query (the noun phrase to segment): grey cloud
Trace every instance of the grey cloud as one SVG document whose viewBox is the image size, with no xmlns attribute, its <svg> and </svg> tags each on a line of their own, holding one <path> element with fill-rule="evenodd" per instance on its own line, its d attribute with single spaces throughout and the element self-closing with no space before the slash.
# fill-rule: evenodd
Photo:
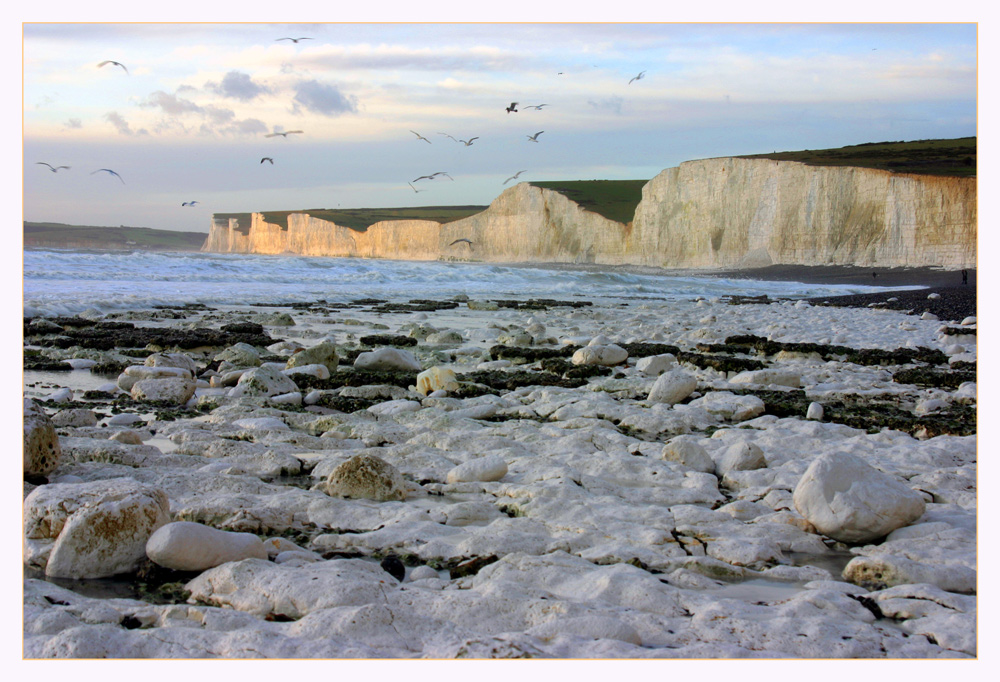
<svg viewBox="0 0 1000 682">
<path fill-rule="evenodd" d="M 141 106 L 149 108 L 160 108 L 164 113 L 172 115 L 178 115 L 188 113 L 202 113 L 202 108 L 192 102 L 161 91 L 156 91 L 149 95 L 145 101 L 141 103 Z"/>
<path fill-rule="evenodd" d="M 296 93 L 293 99 L 293 111 L 299 114 L 301 109 L 329 116 L 334 116 L 346 113 L 353 113 L 357 111 L 357 102 L 355 97 L 343 95 L 336 87 L 328 84 L 321 83 L 315 80 L 299 82 L 296 88 Z"/>
<path fill-rule="evenodd" d="M 613 96 L 600 100 L 588 100 L 588 104 L 599 111 L 610 112 L 620 115 L 622 111 L 623 98 L 619 96 Z"/>
<path fill-rule="evenodd" d="M 261 95 L 271 93 L 270 89 L 265 86 L 255 83 L 249 75 L 236 71 L 231 71 L 223 77 L 221 84 L 207 83 L 206 88 L 224 97 L 245 101 L 249 101 Z"/>
<path fill-rule="evenodd" d="M 67 120 L 65 124 L 66 128 L 71 129 L 82 129 L 82 123 L 80 119 L 72 118 Z"/>
<path fill-rule="evenodd" d="M 109 112 L 103 117 L 114 126 L 120 134 L 129 135 L 135 134 L 134 132 L 130 127 L 128 123 L 121 115 L 116 112 Z"/>
</svg>

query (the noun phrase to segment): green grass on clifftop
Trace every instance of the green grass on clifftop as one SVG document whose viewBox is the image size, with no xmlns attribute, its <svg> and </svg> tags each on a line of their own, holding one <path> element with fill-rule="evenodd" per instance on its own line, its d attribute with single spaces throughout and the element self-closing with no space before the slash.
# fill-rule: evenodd
<svg viewBox="0 0 1000 682">
<path fill-rule="evenodd" d="M 292 213 L 303 213 L 315 218 L 329 222 L 361 232 L 366 231 L 369 226 L 380 221 L 397 220 L 429 220 L 444 224 L 484 211 L 488 206 L 464 205 L 466 206 L 435 206 L 392 208 L 319 209 L 273 211 L 265 211 L 261 212 L 266 222 L 280 226 L 283 230 L 288 228 L 288 215 Z M 251 213 L 214 213 L 213 217 L 218 220 L 238 218 L 241 232 L 248 233 L 251 220 Z"/>
<path fill-rule="evenodd" d="M 200 232 L 187 232 L 149 228 L 124 226 L 116 227 L 88 226 L 79 226 L 56 223 L 23 222 L 23 234 L 24 246 L 31 247 L 118 249 L 139 249 L 173 251 L 185 251 L 200 250 L 208 235 Z"/>
<path fill-rule="evenodd" d="M 631 222 L 642 196 L 642 188 L 649 180 L 588 180 L 584 181 L 558 181 L 530 182 L 532 186 L 559 192 L 585 209 L 611 220 L 626 224 Z"/>
<path fill-rule="evenodd" d="M 834 166 L 851 166 L 877 169 L 903 173 L 961 177 L 976 176 L 977 137 L 966 138 L 867 143 L 833 149 L 780 152 L 744 156 L 735 158 L 763 158 L 784 161 L 795 161 L 811 165 Z"/>
</svg>

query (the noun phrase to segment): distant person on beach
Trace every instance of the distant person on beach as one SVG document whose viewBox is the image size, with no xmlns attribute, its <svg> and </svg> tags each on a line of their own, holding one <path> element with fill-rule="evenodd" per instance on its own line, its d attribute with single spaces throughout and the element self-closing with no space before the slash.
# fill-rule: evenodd
<svg viewBox="0 0 1000 682">
<path fill-rule="evenodd" d="M 878 273 L 873 271 L 872 274 L 873 280 L 877 279 Z"/>
<path fill-rule="evenodd" d="M 965 268 L 961 271 L 962 275 L 962 284 L 967 286 L 968 282 L 968 272 Z"/>
</svg>

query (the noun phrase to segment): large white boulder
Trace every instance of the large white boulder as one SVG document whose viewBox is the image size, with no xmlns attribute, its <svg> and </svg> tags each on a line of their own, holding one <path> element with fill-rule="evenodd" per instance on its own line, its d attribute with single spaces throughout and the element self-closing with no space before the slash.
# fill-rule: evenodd
<svg viewBox="0 0 1000 682">
<path fill-rule="evenodd" d="M 576 351 L 571 358 L 571 362 L 576 365 L 597 365 L 612 366 L 624 363 L 628 357 L 628 352 L 623 348 L 615 344 L 609 343 L 608 344 L 588 345 Z"/>
<path fill-rule="evenodd" d="M 743 384 L 776 385 L 797 388 L 801 387 L 801 375 L 796 372 L 778 369 L 762 369 L 742 372 L 730 379 L 730 383 Z"/>
<path fill-rule="evenodd" d="M 46 575 L 62 578 L 83 579 L 99 578 L 134 571 L 145 556 L 145 544 L 154 531 L 169 521 L 169 506 L 166 494 L 161 490 L 138 482 L 130 478 L 116 478 L 89 482 L 42 485 L 32 491 L 23 501 L 23 524 L 24 560 L 26 564 L 45 569 Z"/>
<path fill-rule="evenodd" d="M 340 464 L 331 472 L 325 484 L 325 492 L 329 495 L 335 497 L 370 499 L 379 501 L 402 500 L 406 498 L 406 483 L 397 469 L 377 456 L 366 454 L 359 454 Z"/>
<path fill-rule="evenodd" d="M 668 370 L 677 366 L 677 362 L 676 358 L 673 354 L 668 353 L 657 355 L 644 357 L 639 359 L 636 363 L 636 369 L 649 377 L 659 375 Z"/>
<path fill-rule="evenodd" d="M 425 396 L 438 390 L 455 391 L 458 387 L 457 378 L 453 369 L 435 366 L 428 369 L 417 375 L 416 391 Z"/>
<path fill-rule="evenodd" d="M 325 340 L 315 346 L 307 348 L 293 354 L 287 361 L 286 366 L 287 369 L 317 364 L 324 365 L 329 371 L 336 371 L 339 361 L 336 346 L 331 340 Z"/>
<path fill-rule="evenodd" d="M 695 436 L 681 435 L 670 440 L 663 448 L 661 453 L 662 459 L 675 462 L 693 470 L 705 473 L 715 473 L 715 463 L 704 447 L 695 441 L 699 438 Z"/>
<path fill-rule="evenodd" d="M 654 383 L 647 398 L 650 402 L 671 404 L 675 404 L 691 395 L 697 387 L 697 379 L 683 370 L 677 369 L 660 375 Z"/>
<path fill-rule="evenodd" d="M 276 369 L 269 366 L 260 366 L 252 369 L 242 374 L 239 379 L 236 386 L 228 394 L 235 397 L 244 396 L 273 396 L 297 391 L 298 387 L 293 380 Z"/>
<path fill-rule="evenodd" d="M 148 367 L 171 367 L 184 369 L 190 372 L 192 376 L 196 373 L 197 367 L 193 359 L 185 353 L 173 352 L 175 353 L 155 353 L 150 355 L 145 358 L 144 365 Z"/>
<path fill-rule="evenodd" d="M 156 564 L 173 570 L 200 571 L 215 567 L 227 562 L 252 558 L 267 559 L 268 553 L 264 543 L 254 534 L 219 530 L 199 523 L 181 521 L 164 524 L 150 536 L 145 546 L 146 556 Z"/>
<path fill-rule="evenodd" d="M 23 444 L 23 473 L 27 475 L 46 475 L 57 467 L 62 455 L 59 439 L 52 422 L 43 408 L 30 398 L 24 398 L 23 429 L 24 433 Z"/>
<path fill-rule="evenodd" d="M 718 418 L 735 422 L 747 420 L 761 415 L 765 409 L 765 405 L 761 399 L 752 395 L 736 395 L 727 391 L 713 391 L 700 398 L 691 401 L 690 406 L 703 409 Z"/>
<path fill-rule="evenodd" d="M 820 456 L 808 467 L 793 492 L 793 503 L 797 511 L 817 528 L 819 532 L 842 542 L 861 543 L 877 539 L 918 519 L 925 512 L 925 502 L 920 494 L 891 476 L 875 469 L 853 455 L 829 453 Z"/>
<path fill-rule="evenodd" d="M 153 378 L 140 380 L 134 383 L 130 390 L 130 394 L 133 399 L 138 401 L 163 402 L 175 405 L 181 405 L 187 402 L 195 394 L 196 386 L 194 381 L 184 378 Z"/>
<path fill-rule="evenodd" d="M 411 352 L 389 347 L 359 354 L 354 363 L 355 368 L 377 371 L 421 371 L 421 366 L 419 362 Z"/>
<path fill-rule="evenodd" d="M 764 468 L 767 464 L 764 454 L 760 447 L 751 442 L 744 441 L 734 443 L 721 452 L 716 458 L 716 471 L 720 478 L 733 471 L 746 471 Z"/>
<path fill-rule="evenodd" d="M 508 472 L 508 467 L 504 458 L 496 454 L 490 454 L 460 464 L 449 471 L 446 479 L 448 483 L 467 482 L 478 481 L 482 482 L 497 481 L 503 478 Z"/>
</svg>

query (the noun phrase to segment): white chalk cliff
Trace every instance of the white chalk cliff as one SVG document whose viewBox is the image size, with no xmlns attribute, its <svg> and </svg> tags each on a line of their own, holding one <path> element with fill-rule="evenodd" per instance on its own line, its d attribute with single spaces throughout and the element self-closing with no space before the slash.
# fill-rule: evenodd
<svg viewBox="0 0 1000 682">
<path fill-rule="evenodd" d="M 420 260 L 452 259 L 488 262 L 628 264 L 677 268 L 757 267 L 775 264 L 975 267 L 977 250 L 977 179 L 905 174 L 853 167 L 829 167 L 763 159 L 719 158 L 688 162 L 661 172 L 643 187 L 641 201 L 630 224 L 618 223 L 584 209 L 560 193 L 521 183 L 501 193 L 484 212 L 445 224 L 423 220 L 383 221 L 359 231 L 299 213 L 289 214 L 287 228 L 265 222 L 261 214 L 254 213 L 249 227 L 234 220 L 214 220 L 203 251 Z"/>
</svg>

